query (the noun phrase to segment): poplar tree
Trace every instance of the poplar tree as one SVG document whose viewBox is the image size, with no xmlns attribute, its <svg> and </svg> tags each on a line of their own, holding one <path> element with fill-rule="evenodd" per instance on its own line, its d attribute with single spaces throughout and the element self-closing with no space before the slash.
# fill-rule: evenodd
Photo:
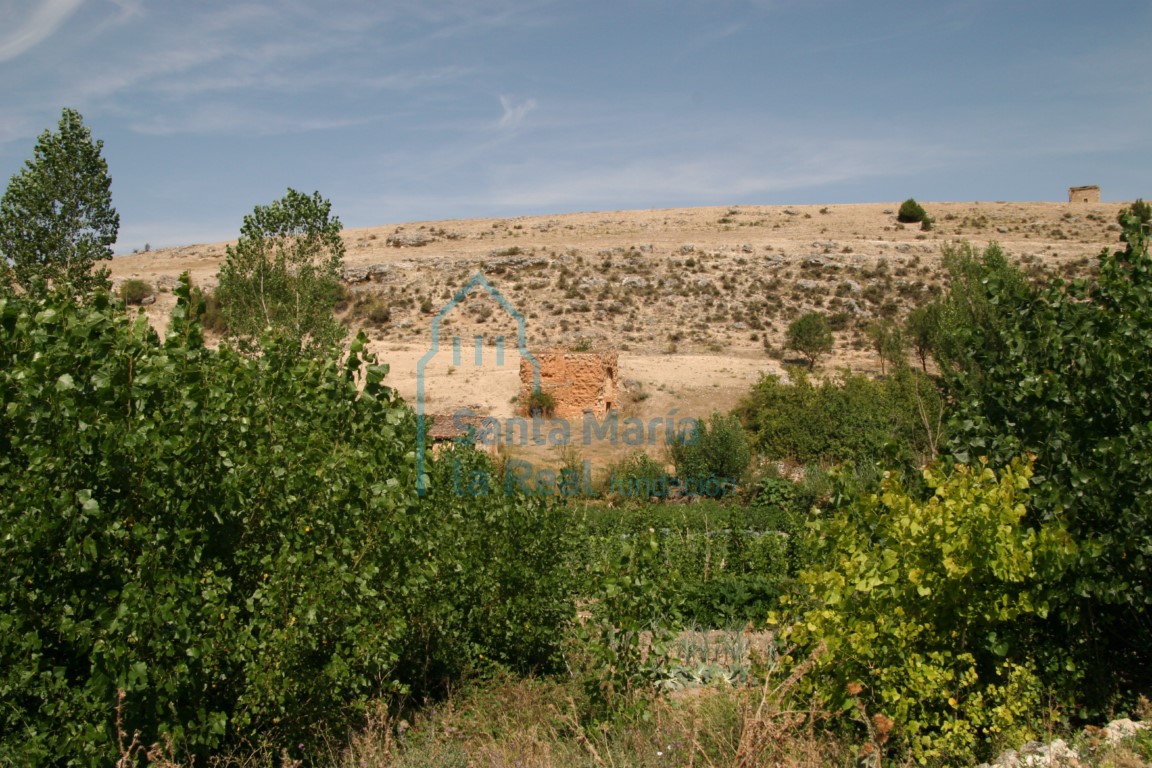
<svg viewBox="0 0 1152 768">
<path fill-rule="evenodd" d="M 107 268 L 93 269 L 96 262 L 110 259 L 119 228 L 119 216 L 112 204 L 108 166 L 101 154 L 104 142 L 94 139 L 79 112 L 65 108 L 56 131 L 46 131 L 40 135 L 31 158 L 20 173 L 13 176 L 0 202 L 0 257 L 3 267 L 0 279 L 18 285 L 27 293 L 38 295 L 52 287 L 81 298 L 96 289 L 109 286 Z"/>
</svg>

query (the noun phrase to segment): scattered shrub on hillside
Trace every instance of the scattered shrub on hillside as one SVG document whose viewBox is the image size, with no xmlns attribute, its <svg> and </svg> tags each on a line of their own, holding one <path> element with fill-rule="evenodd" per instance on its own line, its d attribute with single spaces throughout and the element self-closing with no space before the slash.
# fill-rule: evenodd
<svg viewBox="0 0 1152 768">
<path fill-rule="evenodd" d="M 927 218 L 927 214 L 924 208 L 913 198 L 909 198 L 901 204 L 897 214 L 897 221 L 903 223 L 918 223 L 923 221 Z"/>
<path fill-rule="evenodd" d="M 554 395 L 536 388 L 530 395 L 525 405 L 529 416 L 541 416 L 545 418 L 551 418 L 555 411 L 556 405 Z"/>
<path fill-rule="evenodd" d="M 821 358 L 833 350 L 833 334 L 825 316 L 818 312 L 809 312 L 790 323 L 786 331 L 785 348 L 800 352 L 808 361 L 811 370 Z"/>
<path fill-rule="evenodd" d="M 349 313 L 349 320 L 359 321 L 371 327 L 379 329 L 386 328 L 392 321 L 392 302 L 387 298 L 378 294 L 364 293 L 359 296 L 351 305 Z"/>
<path fill-rule="evenodd" d="M 145 298 L 154 294 L 154 290 L 151 284 L 144 280 L 135 278 L 124 281 L 120 286 L 119 291 L 120 298 L 128 305 L 140 305 Z"/>
</svg>

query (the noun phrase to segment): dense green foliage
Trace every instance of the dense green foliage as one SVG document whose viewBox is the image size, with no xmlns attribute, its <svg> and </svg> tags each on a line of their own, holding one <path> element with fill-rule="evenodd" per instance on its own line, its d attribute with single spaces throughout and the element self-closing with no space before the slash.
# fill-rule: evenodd
<svg viewBox="0 0 1152 768">
<path fill-rule="evenodd" d="M 629 454 L 608 469 L 607 493 L 638 499 L 665 499 L 669 496 L 670 490 L 669 476 L 664 464 L 653 459 L 645 452 L 637 450 Z"/>
<path fill-rule="evenodd" d="M 344 328 L 333 318 L 333 308 L 340 295 L 345 246 L 340 235 L 342 226 L 338 218 L 330 216 L 331 205 L 316 192 L 309 196 L 290 188 L 284 197 L 266 206 L 256 206 L 252 214 L 245 216 L 237 245 L 227 247 L 225 261 L 220 270 L 218 294 L 228 332 L 249 344 L 270 332 L 304 349 L 329 350 L 344 337 Z"/>
<path fill-rule="evenodd" d="M 738 418 L 713 412 L 708 421 L 698 421 L 693 429 L 674 437 L 670 449 L 681 491 L 690 495 L 722 496 L 731 492 L 745 477 L 752 456 L 746 433 Z"/>
<path fill-rule="evenodd" d="M 1039 672 L 1051 672 L 1034 653 L 1033 637 L 1049 609 L 1045 586 L 1058 578 L 1077 549 L 1058 519 L 1032 526 L 1026 519 L 1031 467 L 1015 460 L 998 475 L 989 466 L 956 466 L 950 474 L 928 469 L 924 475 L 932 494 L 926 501 L 907 493 L 893 477 L 834 516 L 813 524 L 818 548 L 812 564 L 799 576 L 803 586 L 799 620 L 789 630 L 804 649 L 825 643 L 820 673 L 812 678 L 817 690 L 834 709 L 850 710 L 862 701 L 866 712 L 891 718 L 896 747 L 918 760 L 968 765 L 1000 748 L 1032 739 L 1043 724 L 1034 721 L 1042 707 Z"/>
<path fill-rule="evenodd" d="M 785 340 L 786 349 L 797 351 L 809 361 L 809 368 L 814 368 L 820 358 L 832 351 L 834 339 L 827 318 L 820 312 L 808 312 L 790 323 L 786 331 Z"/>
<path fill-rule="evenodd" d="M 93 139 L 80 114 L 74 110 L 64 109 L 56 132 L 46 131 L 39 136 L 32 158 L 21 172 L 12 178 L 0 202 L 0 278 L 13 281 L 27 292 L 43 293 L 51 286 L 68 291 L 75 297 L 82 297 L 94 288 L 108 286 L 107 269 L 92 271 L 97 261 L 110 259 L 119 228 L 119 217 L 112 204 L 107 163 L 100 154 L 104 143 Z M 6 259 L 13 263 L 10 272 L 4 263 Z"/>
<path fill-rule="evenodd" d="M 561 561 L 567 517 L 562 509 L 541 499 L 457 493 L 451 478 L 461 465 L 454 455 L 433 465 L 429 498 L 415 495 L 414 416 L 382 382 L 386 368 L 363 356 L 364 339 L 355 341 L 346 361 L 300 356 L 293 345 L 268 337 L 258 358 L 205 347 L 198 325 L 190 319 L 186 283 L 167 338 L 161 342 L 142 317 L 132 322 L 101 292 L 83 306 L 64 296 L 0 298 L 0 561 L 0 763 L 108 765 L 113 761 L 117 690 L 125 690 L 124 729 L 148 742 L 170 733 L 182 754 L 199 754 L 238 744 L 302 745 L 305 753 L 363 714 L 365 702 L 384 693 L 432 693 L 467 670 L 493 663 L 524 671 L 551 666 L 573 605 Z"/>
<path fill-rule="evenodd" d="M 924 208 L 913 198 L 909 198 L 902 203 L 897 213 L 897 221 L 904 223 L 920 223 L 927 219 L 927 214 Z"/>
<path fill-rule="evenodd" d="M 581 593 L 593 595 L 604 589 L 603 579 L 619 571 L 622 563 L 635 565 L 637 542 L 643 542 L 646 566 L 662 595 L 637 604 L 644 609 L 635 618 L 646 628 L 660 622 L 675 624 L 682 622 L 705 627 L 723 627 L 761 621 L 799 565 L 807 505 L 813 500 L 800 494 L 789 480 L 765 480 L 747 504 L 704 500 L 691 505 L 631 504 L 619 509 L 590 505 L 576 514 L 580 544 L 573 549 L 573 570 L 583 574 Z"/>
<path fill-rule="evenodd" d="M 1041 522 L 1064 518 L 1080 549 L 1077 561 L 1047 595 L 1054 608 L 1045 642 L 1071 655 L 1066 684 L 1086 695 L 1087 704 L 1104 709 L 1118 692 L 1130 697 L 1152 684 L 1152 655 L 1144 639 L 1152 590 L 1152 527 L 1152 387 L 1152 260 L 1143 228 L 1131 225 L 1125 250 L 1100 254 L 1098 277 L 1067 283 L 1057 279 L 1035 288 L 991 245 L 982 255 L 967 246 L 948 259 L 953 285 L 943 304 L 939 341 L 934 352 L 957 409 L 952 424 L 952 451 L 961 461 L 983 455 L 999 466 L 1024 453 L 1037 455 L 1033 520 Z"/>
<path fill-rule="evenodd" d="M 802 371 L 792 371 L 787 384 L 777 375 L 764 375 L 735 410 L 747 428 L 755 449 L 766 458 L 795 461 L 802 464 L 866 463 L 876 461 L 911 462 L 932 456 L 939 441 L 943 414 L 940 397 L 934 384 L 919 372 L 903 367 L 882 381 L 849 373 L 814 384 Z"/>
</svg>

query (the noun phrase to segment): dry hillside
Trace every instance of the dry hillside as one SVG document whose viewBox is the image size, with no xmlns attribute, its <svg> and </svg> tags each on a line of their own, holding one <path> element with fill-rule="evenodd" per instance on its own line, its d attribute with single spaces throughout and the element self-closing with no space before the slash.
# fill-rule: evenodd
<svg viewBox="0 0 1152 768">
<path fill-rule="evenodd" d="M 941 246 L 950 241 L 995 242 L 1030 271 L 1085 272 L 1103 247 L 1116 244 L 1118 203 L 974 203 L 923 203 L 935 223 L 930 232 L 896 222 L 897 203 L 818 206 L 753 206 L 589 213 L 514 218 L 418 222 L 344 231 L 349 302 L 343 311 L 349 326 L 366 328 L 381 359 L 391 365 L 390 382 L 409 400 L 416 394 L 416 361 L 429 350 L 431 318 L 474 274 L 481 273 L 526 319 L 528 349 L 608 344 L 620 350 L 620 376 L 631 385 L 632 412 L 646 418 L 676 409 L 694 415 L 731 407 L 761 373 L 779 371 L 783 333 L 790 319 L 811 308 L 828 313 L 836 328 L 836 353 L 825 367 L 872 371 L 878 367 L 860 332 L 872 317 L 899 317 L 941 288 Z M 495 416 L 511 415 L 518 386 L 515 323 L 481 290 L 447 318 L 444 333 L 465 338 L 463 364 L 453 365 L 444 353 L 428 368 L 428 399 L 447 411 L 466 405 Z M 166 249 L 115 258 L 111 265 L 114 282 L 137 276 L 158 287 L 157 302 L 147 310 L 161 328 L 175 299 L 170 291 L 180 273 L 189 270 L 195 283 L 212 288 L 226 243 Z M 504 367 L 468 365 L 475 336 L 490 348 L 498 334 L 506 337 L 509 350 Z"/>
</svg>

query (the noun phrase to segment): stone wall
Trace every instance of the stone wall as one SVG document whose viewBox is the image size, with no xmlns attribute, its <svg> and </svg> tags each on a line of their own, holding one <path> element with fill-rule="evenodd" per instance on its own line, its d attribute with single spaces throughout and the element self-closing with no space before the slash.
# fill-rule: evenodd
<svg viewBox="0 0 1152 768">
<path fill-rule="evenodd" d="M 540 391 L 552 396 L 555 402 L 554 417 L 574 420 L 581 419 L 586 411 L 601 421 L 608 411 L 619 407 L 618 354 L 614 351 L 576 352 L 554 349 L 535 356 L 540 368 Z M 533 371 L 531 363 L 522 357 L 520 365 L 521 389 L 518 402 L 527 403 L 532 393 Z"/>
<path fill-rule="evenodd" d="M 1099 186 L 1092 185 L 1090 186 L 1084 186 L 1070 187 L 1068 191 L 1069 203 L 1100 203 L 1100 190 Z"/>
</svg>

